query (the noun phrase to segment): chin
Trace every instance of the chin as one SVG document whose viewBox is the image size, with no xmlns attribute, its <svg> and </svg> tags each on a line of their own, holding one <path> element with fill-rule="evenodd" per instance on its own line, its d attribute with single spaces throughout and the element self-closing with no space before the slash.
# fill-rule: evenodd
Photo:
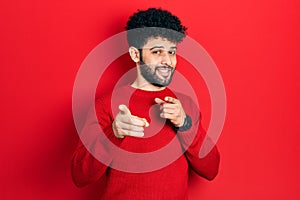
<svg viewBox="0 0 300 200">
<path fill-rule="evenodd" d="M 169 85 L 170 83 L 171 82 L 168 82 L 164 83 L 150 83 L 153 85 L 157 87 L 165 87 Z"/>
<path fill-rule="evenodd" d="M 168 85 L 164 85 L 155 83 L 150 83 L 154 86 L 159 87 L 161 87 L 159 88 L 164 87 Z"/>
</svg>

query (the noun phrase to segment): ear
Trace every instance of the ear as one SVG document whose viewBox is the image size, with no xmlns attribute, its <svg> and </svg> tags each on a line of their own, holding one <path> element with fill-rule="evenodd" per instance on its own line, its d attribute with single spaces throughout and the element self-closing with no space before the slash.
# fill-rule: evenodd
<svg viewBox="0 0 300 200">
<path fill-rule="evenodd" d="M 129 49 L 129 53 L 132 60 L 136 63 L 140 61 L 140 53 L 138 49 L 134 47 L 131 46 Z"/>
</svg>

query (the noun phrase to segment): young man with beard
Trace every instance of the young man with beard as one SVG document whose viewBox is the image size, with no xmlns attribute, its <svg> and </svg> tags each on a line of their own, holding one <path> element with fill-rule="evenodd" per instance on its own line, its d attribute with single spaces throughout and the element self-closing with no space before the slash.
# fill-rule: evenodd
<svg viewBox="0 0 300 200">
<path fill-rule="evenodd" d="M 180 20 L 169 12 L 161 9 L 150 8 L 147 10 L 138 12 L 131 16 L 127 24 L 127 37 L 129 45 L 129 53 L 132 60 L 136 63 L 137 71 L 137 76 L 132 84 L 119 88 L 113 93 L 103 94 L 96 100 L 95 107 L 97 121 L 93 121 L 89 116 L 81 134 L 86 134 L 89 138 L 84 145 L 80 142 L 73 157 L 72 168 L 73 180 L 77 186 L 83 186 L 98 180 L 102 177 L 106 179 L 105 190 L 100 199 L 110 199 L 115 200 L 122 199 L 137 199 L 152 200 L 163 199 L 168 200 L 172 199 L 181 200 L 187 199 L 188 175 L 188 170 L 192 169 L 199 175 L 209 180 L 214 179 L 218 172 L 219 162 L 219 152 L 215 146 L 204 158 L 199 158 L 199 152 L 206 134 L 201 126 L 199 111 L 191 99 L 183 94 L 173 92 L 167 87 L 170 83 L 176 67 L 176 56 L 177 44 L 185 38 L 186 27 L 182 26 Z M 111 143 L 123 151 L 117 150 L 109 147 L 99 133 L 91 134 L 99 124 Z M 117 99 L 115 103 L 119 107 L 111 109 L 113 94 L 117 94 Z M 100 155 L 106 162 L 101 162 L 96 159 Z M 128 156 L 125 152 L 132 152 L 135 156 Z M 124 102 L 128 98 L 128 105 Z"/>
</svg>

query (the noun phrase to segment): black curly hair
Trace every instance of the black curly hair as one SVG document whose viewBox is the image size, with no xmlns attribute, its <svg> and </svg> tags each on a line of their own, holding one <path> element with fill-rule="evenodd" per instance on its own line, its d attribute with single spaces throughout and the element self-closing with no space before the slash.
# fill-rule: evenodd
<svg viewBox="0 0 300 200">
<path fill-rule="evenodd" d="M 178 17 L 173 15 L 173 14 L 166 10 L 162 10 L 161 8 L 149 8 L 146 10 L 139 10 L 131 16 L 127 22 L 126 28 L 127 32 L 127 36 L 128 44 L 137 48 L 140 49 L 146 44 L 148 39 L 152 37 L 160 37 L 165 38 L 170 41 L 176 43 L 181 42 L 186 35 L 187 28 L 181 24 L 181 22 Z"/>
</svg>

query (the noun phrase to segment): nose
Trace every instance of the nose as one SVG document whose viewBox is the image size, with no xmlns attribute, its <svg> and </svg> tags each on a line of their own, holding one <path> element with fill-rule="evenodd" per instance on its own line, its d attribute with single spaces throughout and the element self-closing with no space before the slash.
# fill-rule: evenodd
<svg viewBox="0 0 300 200">
<path fill-rule="evenodd" d="M 170 56 L 167 52 L 162 58 L 162 64 L 169 66 L 172 66 L 172 61 Z"/>
</svg>

